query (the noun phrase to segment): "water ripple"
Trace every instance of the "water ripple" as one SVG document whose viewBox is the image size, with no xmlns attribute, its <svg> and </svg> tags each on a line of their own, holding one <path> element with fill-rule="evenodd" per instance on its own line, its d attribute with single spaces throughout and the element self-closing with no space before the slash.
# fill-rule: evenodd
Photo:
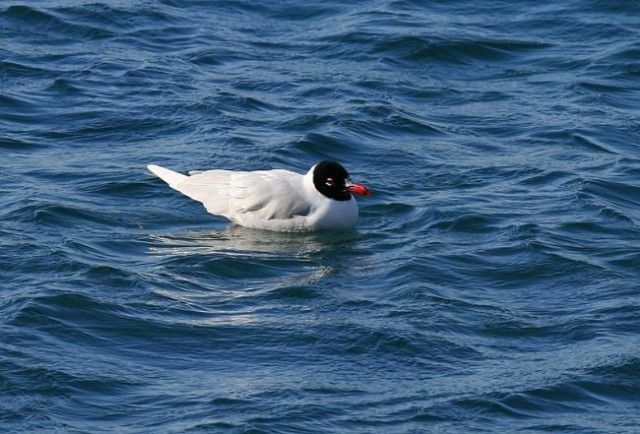
<svg viewBox="0 0 640 434">
<path fill-rule="evenodd" d="M 137 3 L 15 2 L 0 7 L 0 152 L 0 270 L 3 286 L 0 296 L 0 429 L 9 432 L 391 432 L 637 432 L 638 380 L 638 174 L 637 4 L 633 2 L 523 2 L 518 4 L 399 0 L 353 3 L 162 1 Z M 281 167 L 302 172 L 320 159 L 342 160 L 354 179 L 371 187 L 372 198 L 361 201 L 358 230 L 329 234 L 272 234 L 233 226 L 161 184 L 144 169 L 152 162 L 183 170 L 202 168 L 258 169 Z"/>
</svg>

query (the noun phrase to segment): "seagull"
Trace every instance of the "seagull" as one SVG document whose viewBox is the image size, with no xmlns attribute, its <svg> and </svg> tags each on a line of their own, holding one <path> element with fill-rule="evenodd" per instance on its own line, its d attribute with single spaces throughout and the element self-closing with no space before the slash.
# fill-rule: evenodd
<svg viewBox="0 0 640 434">
<path fill-rule="evenodd" d="M 321 161 L 313 166 L 305 175 L 281 169 L 250 171 L 215 170 L 192 171 L 187 175 L 153 164 L 147 166 L 149 170 L 174 189 L 194 200 L 201 202 L 209 213 L 223 216 L 238 225 L 250 228 L 286 232 L 301 232 L 349 228 L 355 226 L 358 216 L 358 206 L 352 194 L 371 196 L 369 191 L 364 185 L 353 183 L 350 179 L 348 173 L 342 165 L 333 161 Z"/>
</svg>

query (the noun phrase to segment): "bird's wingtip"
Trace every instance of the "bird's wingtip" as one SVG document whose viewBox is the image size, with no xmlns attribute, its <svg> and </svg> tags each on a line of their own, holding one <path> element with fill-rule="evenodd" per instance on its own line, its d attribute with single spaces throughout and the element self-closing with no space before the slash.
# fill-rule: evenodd
<svg viewBox="0 0 640 434">
<path fill-rule="evenodd" d="M 164 168 L 155 164 L 149 164 L 146 166 L 149 171 L 158 176 L 159 176 L 159 174 L 163 169 Z"/>
</svg>

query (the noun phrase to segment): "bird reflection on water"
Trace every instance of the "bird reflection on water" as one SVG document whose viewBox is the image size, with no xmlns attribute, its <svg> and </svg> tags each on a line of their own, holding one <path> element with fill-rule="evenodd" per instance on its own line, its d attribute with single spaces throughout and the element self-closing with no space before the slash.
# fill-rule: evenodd
<svg viewBox="0 0 640 434">
<path fill-rule="evenodd" d="M 152 245 L 149 249 L 150 254 L 169 257 L 174 256 L 204 255 L 221 253 L 229 256 L 252 257 L 268 257 L 276 255 L 290 255 L 300 258 L 311 257 L 316 254 L 338 247 L 343 249 L 354 245 L 359 236 L 358 231 L 350 229 L 342 231 L 307 233 L 285 233 L 251 229 L 232 224 L 223 230 L 205 231 L 190 231 L 177 234 L 157 234 L 151 236 Z"/>
</svg>

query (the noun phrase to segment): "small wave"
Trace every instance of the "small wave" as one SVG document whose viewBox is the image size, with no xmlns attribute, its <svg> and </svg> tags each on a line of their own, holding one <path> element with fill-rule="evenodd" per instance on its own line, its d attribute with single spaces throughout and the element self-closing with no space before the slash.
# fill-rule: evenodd
<svg viewBox="0 0 640 434">
<path fill-rule="evenodd" d="M 18 138 L 2 137 L 0 140 L 0 149 L 4 149 L 8 151 L 14 152 L 18 152 L 22 151 L 27 152 L 45 148 L 41 143 L 37 143 L 32 141 Z"/>
<path fill-rule="evenodd" d="M 15 25 L 24 25 L 28 27 L 30 33 L 53 34 L 59 36 L 77 38 L 100 39 L 112 37 L 114 33 L 104 28 L 93 25 L 85 24 L 66 16 L 64 9 L 43 9 L 20 5 L 15 5 L 10 7 L 2 14 L 6 17 L 14 21 Z"/>
<path fill-rule="evenodd" d="M 79 226 L 86 227 L 87 224 L 94 225 L 113 226 L 119 223 L 123 223 L 123 219 L 115 214 L 108 216 L 104 211 L 99 211 L 92 207 L 56 204 L 35 204 L 19 211 L 22 215 L 26 212 L 33 215 L 34 221 L 40 224 L 61 227 L 70 227 Z"/>
<path fill-rule="evenodd" d="M 413 62 L 439 61 L 449 63 L 462 64 L 472 64 L 478 61 L 489 62 L 501 62 L 514 59 L 533 50 L 538 50 L 549 48 L 550 44 L 520 41 L 489 41 L 485 40 L 453 41 L 443 41 L 426 37 L 404 36 L 381 43 L 376 46 L 375 52 Z"/>
<path fill-rule="evenodd" d="M 640 187 L 632 184 L 608 180 L 602 180 L 592 179 L 590 180 L 585 180 L 579 194 L 585 202 L 589 204 L 601 213 L 604 217 L 624 221 L 631 224 L 636 224 L 640 223 L 640 216 L 637 212 L 638 197 L 640 197 Z"/>
</svg>

